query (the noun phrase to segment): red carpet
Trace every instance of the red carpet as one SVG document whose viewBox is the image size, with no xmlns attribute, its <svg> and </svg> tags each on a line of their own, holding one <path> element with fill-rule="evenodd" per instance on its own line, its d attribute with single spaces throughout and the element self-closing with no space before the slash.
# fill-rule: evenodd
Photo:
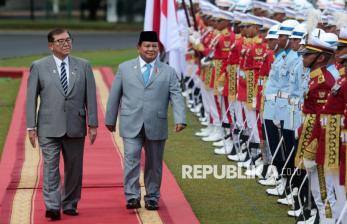
<svg viewBox="0 0 347 224">
<path fill-rule="evenodd" d="M 84 158 L 84 169 L 82 199 L 79 204 L 79 209 L 80 215 L 76 217 L 62 216 L 62 223 L 152 223 L 141 218 L 155 213 L 144 210 L 145 214 L 131 210 L 125 210 L 125 200 L 123 192 L 122 158 L 111 135 L 104 126 L 104 113 L 99 94 L 98 93 L 99 126 L 97 139 L 94 145 L 89 145 L 89 140 L 87 137 Z M 25 146 L 25 97 L 27 73 L 20 72 L 23 78 L 17 99 L 12 121 L 11 125 L 5 145 L 0 166 L 0 174 L 1 178 L 0 189 L 0 223 L 10 223 L 10 221 L 18 220 L 18 214 L 26 213 L 28 215 L 20 219 L 22 223 L 46 223 L 50 222 L 44 217 L 45 209 L 42 196 L 42 165 L 39 160 L 30 166 L 22 164 L 28 160 L 25 156 L 25 150 L 29 150 Z M 158 212 L 161 219 L 162 223 L 199 223 L 171 173 L 164 164 L 162 190 L 161 207 Z M 100 68 L 106 85 L 109 88 L 113 79 L 112 69 L 106 68 Z M 0 69 L 0 76 L 19 77 L 18 70 L 12 69 L 6 71 Z M 28 166 L 30 169 L 30 173 L 34 173 L 31 181 L 23 181 L 28 174 Z M 39 173 L 36 172 L 37 166 L 41 167 Z M 24 192 L 27 198 L 20 196 Z M 35 183 L 36 178 L 39 178 L 36 184 Z"/>
</svg>

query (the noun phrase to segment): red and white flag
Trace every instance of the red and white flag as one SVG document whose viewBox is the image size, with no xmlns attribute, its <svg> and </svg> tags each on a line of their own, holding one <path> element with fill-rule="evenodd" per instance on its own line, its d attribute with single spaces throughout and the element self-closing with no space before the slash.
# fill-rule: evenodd
<svg viewBox="0 0 347 224">
<path fill-rule="evenodd" d="M 180 35 L 179 27 L 177 19 L 176 8 L 176 0 L 146 0 L 146 7 L 144 25 L 144 31 L 156 31 L 159 37 L 159 39 L 164 48 L 165 51 L 168 58 L 169 65 L 175 68 L 179 75 L 182 71 L 179 60 L 177 56 L 179 52 L 182 43 Z"/>
</svg>

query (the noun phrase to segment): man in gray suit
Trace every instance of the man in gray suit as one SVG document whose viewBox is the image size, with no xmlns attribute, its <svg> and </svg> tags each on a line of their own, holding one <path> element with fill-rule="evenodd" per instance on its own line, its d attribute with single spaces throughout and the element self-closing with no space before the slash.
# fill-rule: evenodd
<svg viewBox="0 0 347 224">
<path fill-rule="evenodd" d="M 43 193 L 46 209 L 46 217 L 55 220 L 59 220 L 61 207 L 65 214 L 74 216 L 78 215 L 77 204 L 81 196 L 83 161 L 83 152 L 86 133 L 86 126 L 88 123 L 89 129 L 90 144 L 93 144 L 97 134 L 98 121 L 97 116 L 96 87 L 93 73 L 90 64 L 85 60 L 80 58 L 69 56 L 72 45 L 72 39 L 69 32 L 64 29 L 57 28 L 48 33 L 48 47 L 52 51 L 53 55 L 41 59 L 33 62 L 30 71 L 28 82 L 26 108 L 26 116 L 27 128 L 30 141 L 34 148 L 37 136 L 42 153 L 44 162 L 43 185 Z M 64 162 L 64 185 L 61 192 L 59 167 L 60 151 L 62 151 Z M 37 108 L 38 96 L 40 99 L 39 108 L 37 114 Z"/>
<path fill-rule="evenodd" d="M 144 145 L 145 153 L 145 163 L 144 178 L 146 191 L 145 200 L 145 207 L 149 210 L 156 210 L 159 208 L 158 204 L 162 174 L 162 166 L 163 154 L 165 142 L 168 136 L 168 128 L 167 113 L 169 101 L 173 108 L 176 132 L 183 130 L 186 126 L 184 101 L 181 92 L 175 70 L 169 66 L 160 62 L 157 58 L 159 52 L 158 39 L 156 33 L 152 31 L 141 32 L 137 48 L 139 54 L 138 58 L 120 64 L 111 89 L 106 112 L 106 126 L 110 131 L 114 132 L 118 114 L 120 115 L 120 124 L 119 122 L 120 135 L 123 139 L 124 145 L 124 189 L 127 202 L 126 208 L 131 209 L 140 208 L 140 183 L 139 185 L 141 150 Z"/>
</svg>

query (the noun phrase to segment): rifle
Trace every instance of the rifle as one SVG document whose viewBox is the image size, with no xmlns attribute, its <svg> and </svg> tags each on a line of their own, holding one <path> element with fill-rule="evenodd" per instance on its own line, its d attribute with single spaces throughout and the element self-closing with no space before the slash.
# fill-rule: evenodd
<svg viewBox="0 0 347 224">
<path fill-rule="evenodd" d="M 189 28 L 190 27 L 191 27 L 190 21 L 186 6 L 185 1 L 186 0 L 182 0 L 182 4 L 185 14 L 186 20 Z"/>
</svg>

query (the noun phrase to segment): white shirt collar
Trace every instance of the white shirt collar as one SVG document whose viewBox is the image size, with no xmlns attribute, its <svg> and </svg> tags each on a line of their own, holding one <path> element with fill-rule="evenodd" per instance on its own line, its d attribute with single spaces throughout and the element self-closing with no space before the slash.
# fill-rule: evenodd
<svg viewBox="0 0 347 224">
<path fill-rule="evenodd" d="M 156 61 L 156 59 L 149 63 L 145 62 L 141 57 L 142 56 L 139 56 L 140 68 L 146 67 L 145 66 L 146 64 L 150 64 L 151 66 L 151 68 L 153 68 Z"/>
<path fill-rule="evenodd" d="M 64 60 L 66 66 L 70 65 L 68 63 L 69 61 L 68 56 L 64 58 L 66 59 L 62 60 L 60 59 L 54 55 L 53 56 L 54 60 L 58 68 L 62 67 L 61 66 L 61 64 Z"/>
</svg>

